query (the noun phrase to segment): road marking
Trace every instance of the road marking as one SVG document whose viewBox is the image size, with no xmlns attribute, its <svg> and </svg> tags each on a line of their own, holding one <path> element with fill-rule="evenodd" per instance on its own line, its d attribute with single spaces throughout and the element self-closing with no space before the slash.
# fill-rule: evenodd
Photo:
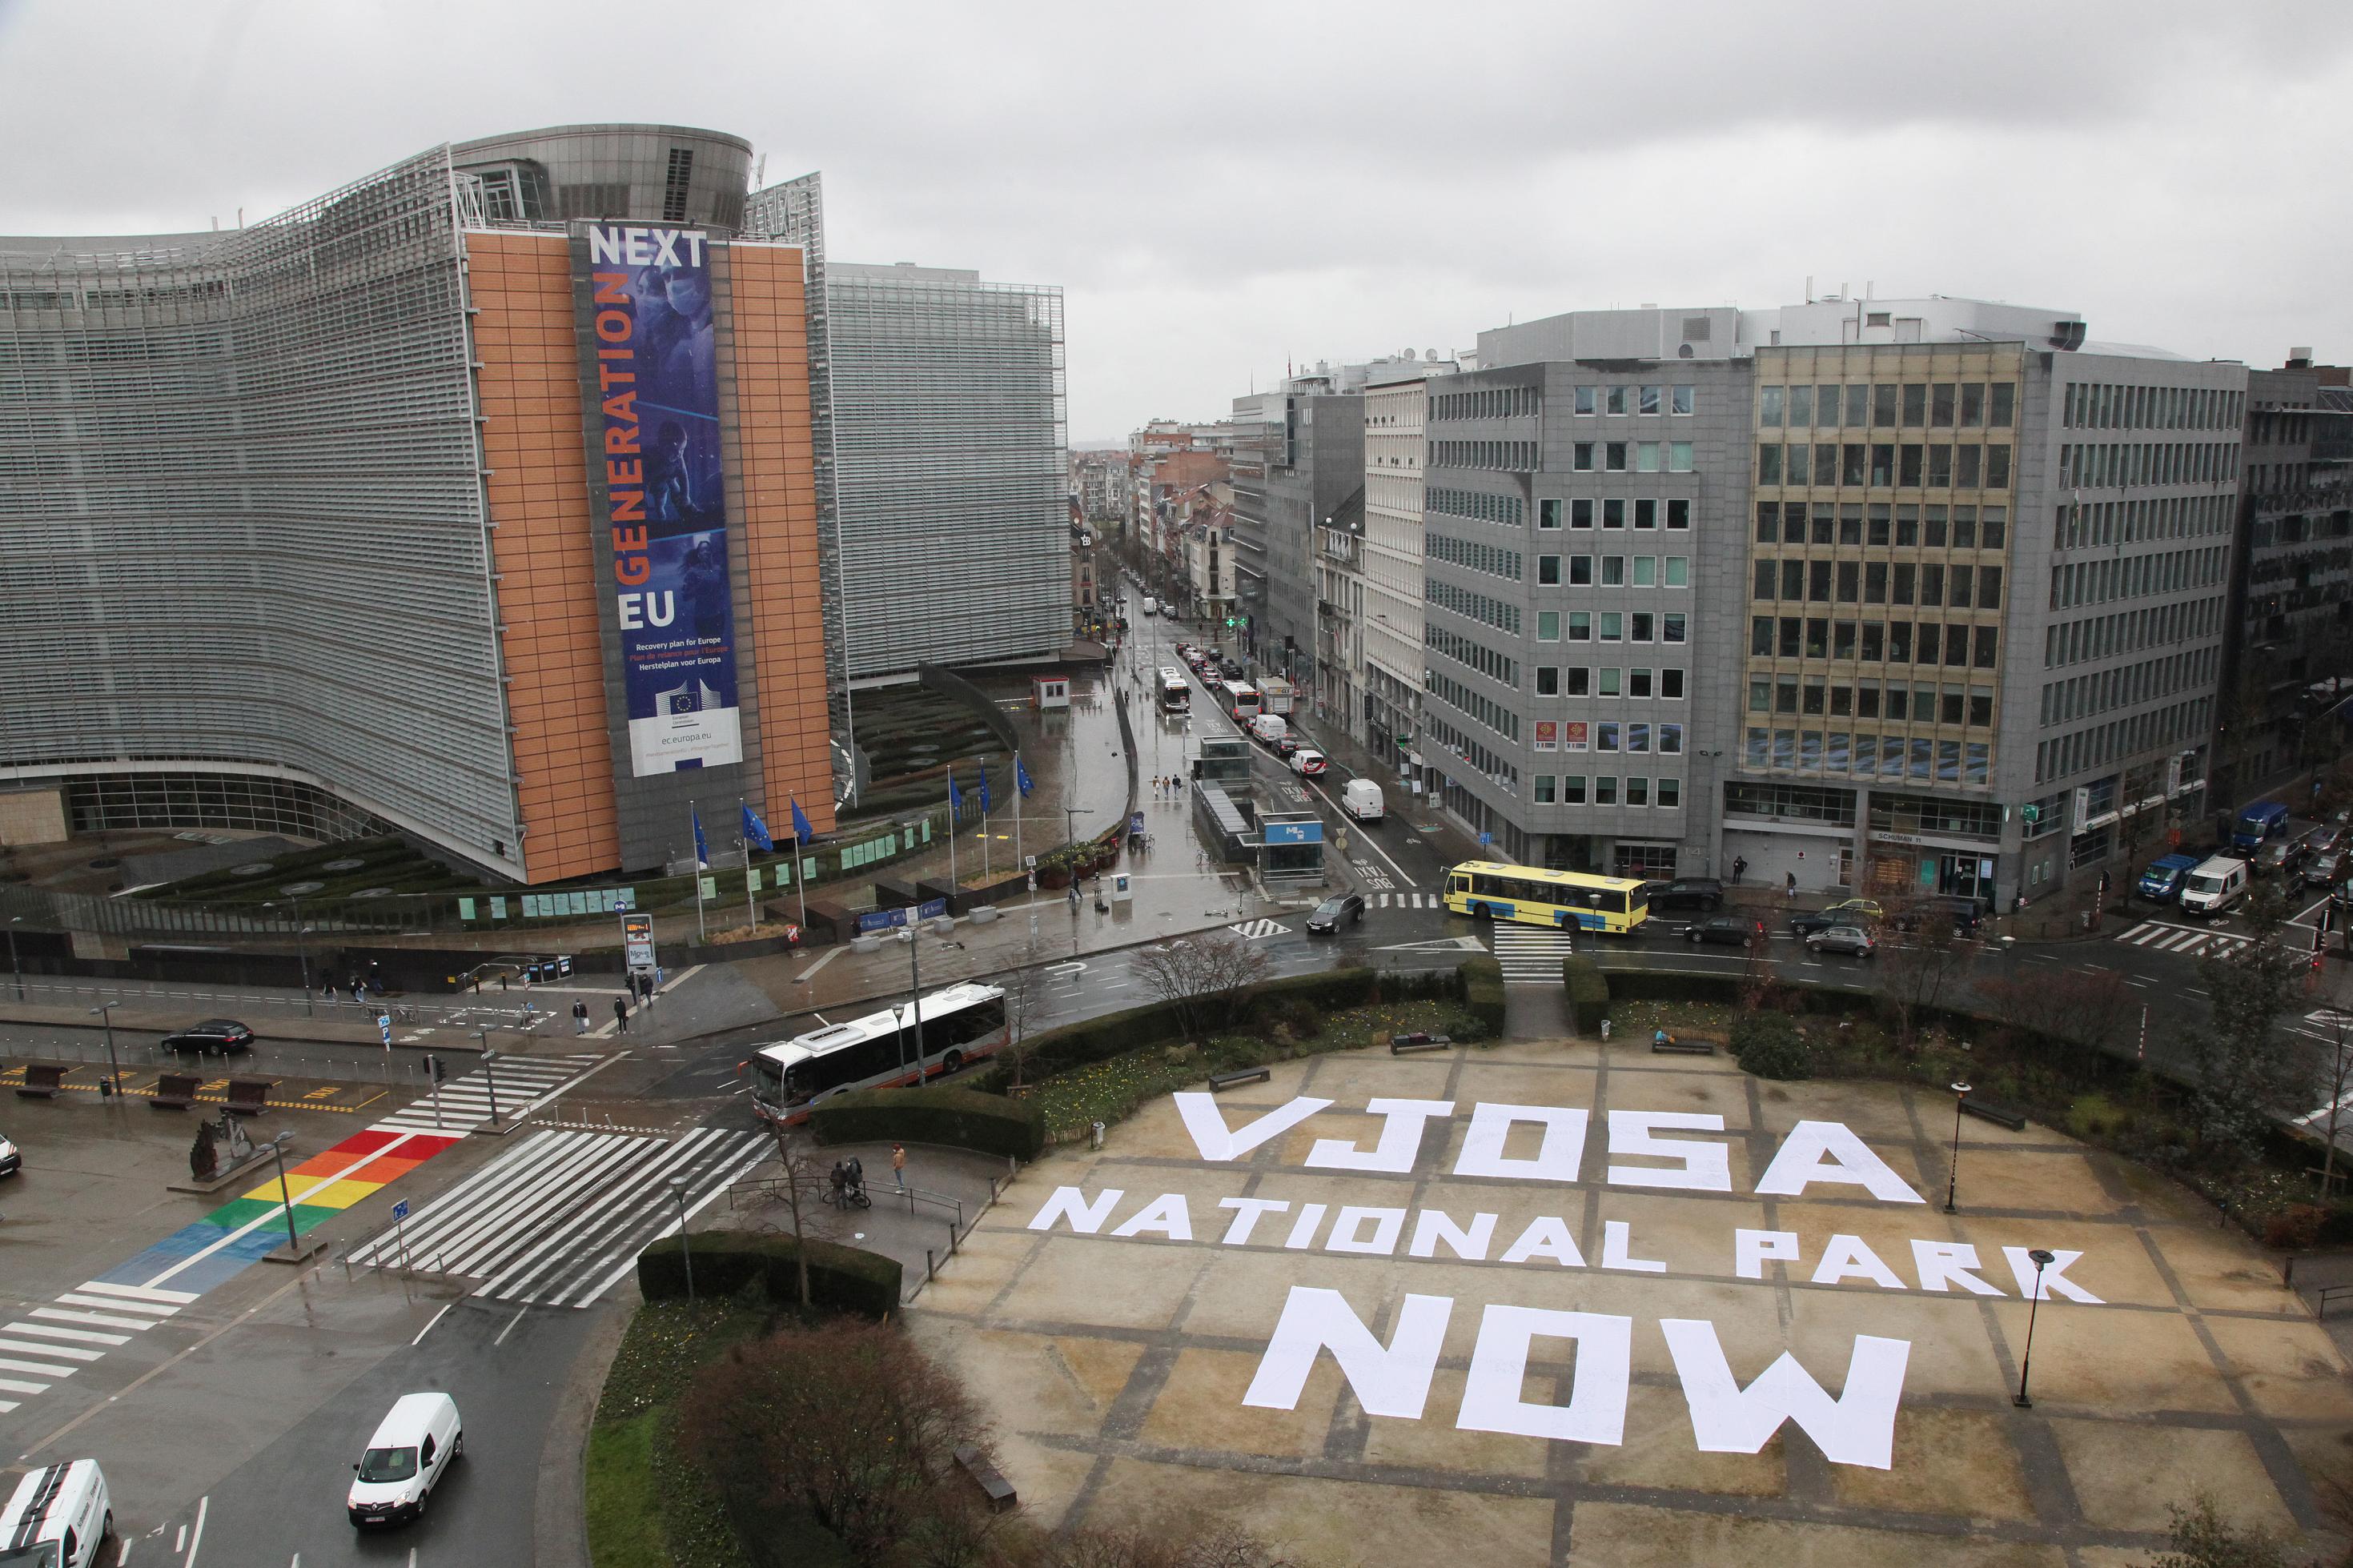
<svg viewBox="0 0 2353 1568">
<path fill-rule="evenodd" d="M 845 947 L 838 945 L 830 948 L 813 963 L 795 979 L 797 984 L 806 984 L 844 951 Z"/>
<path fill-rule="evenodd" d="M 443 1306 L 412 1341 L 412 1348 L 420 1343 L 422 1340 L 441 1320 L 451 1309 L 455 1302 L 449 1302 Z"/>
<path fill-rule="evenodd" d="M 100 1360 L 104 1352 L 69 1346 L 30 1342 L 0 1338 L 0 1351 L 59 1358 L 87 1363 Z"/>
<path fill-rule="evenodd" d="M 199 1509 L 193 1533 L 189 1541 L 182 1568 L 195 1568 L 208 1510 L 208 1495 L 200 1499 Z"/>
<path fill-rule="evenodd" d="M 1309 785 L 1342 819 L 1358 828 L 1357 841 L 1388 865 L 1399 881 L 1409 888 L 1418 887 L 1418 883 L 1390 857 L 1368 833 L 1363 831 L 1364 825 L 1344 812 L 1321 785 L 1308 780 Z"/>
<path fill-rule="evenodd" d="M 494 1340 L 494 1347 L 502 1344 L 507 1337 L 522 1320 L 529 1309 L 526 1307 L 519 1310 L 513 1317 Z"/>
<path fill-rule="evenodd" d="M 1050 977 L 1059 978 L 1072 977 L 1089 966 L 1083 962 L 1076 960 L 1045 966 L 1044 973 Z"/>
<path fill-rule="evenodd" d="M 1229 925 L 1228 929 L 1247 940 L 1266 939 L 1288 933 L 1289 928 L 1273 920 L 1260 918 Z"/>
<path fill-rule="evenodd" d="M 1493 931 L 1494 952 L 1506 984 L 1559 984 L 1562 960 L 1574 953 L 1574 933 L 1567 928 L 1546 930 L 1498 923 Z"/>
<path fill-rule="evenodd" d="M 77 1342 L 118 1346 L 129 1342 L 129 1336 L 82 1330 L 68 1329 L 24 1321 L 17 1321 L 0 1326 L 5 1332 L 27 1334 L 44 1338 L 52 1338 Z"/>
</svg>

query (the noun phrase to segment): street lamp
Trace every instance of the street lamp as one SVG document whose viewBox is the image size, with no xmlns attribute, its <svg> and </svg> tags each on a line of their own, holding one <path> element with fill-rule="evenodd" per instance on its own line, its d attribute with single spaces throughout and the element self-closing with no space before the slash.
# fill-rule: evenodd
<svg viewBox="0 0 2353 1568">
<path fill-rule="evenodd" d="M 1956 1109 L 1950 1167 L 1948 1173 L 1948 1191 L 1944 1211 L 1949 1215 L 1957 1212 L 1956 1203 L 1958 1141 L 1961 1126 L 1962 1107 L 1972 1087 L 1965 1081 L 1957 1081 L 1948 1086 L 1956 1097 Z"/>
<path fill-rule="evenodd" d="M 283 1149 L 294 1137 L 293 1131 L 288 1131 L 280 1132 L 267 1146 L 275 1159 L 281 1192 L 281 1198 L 288 1237 L 289 1253 L 299 1253 L 300 1249 L 293 1215 L 289 1183 L 283 1162 Z"/>
<path fill-rule="evenodd" d="M 905 1068 L 905 1038 L 903 1024 L 904 1009 L 902 1005 L 892 1004 L 890 1008 L 894 1023 L 894 1030 L 897 1043 L 899 1069 L 903 1074 Z"/>
<path fill-rule="evenodd" d="M 691 1271 L 691 1241 L 688 1227 L 688 1213 L 686 1204 L 687 1178 L 681 1174 L 670 1177 L 670 1184 L 679 1207 L 682 1259 L 687 1297 L 691 1303 L 695 1295 Z"/>
<path fill-rule="evenodd" d="M 288 897 L 293 908 L 293 917 L 297 931 L 298 963 L 301 968 L 302 986 L 305 994 L 306 1016 L 316 1016 L 307 964 L 307 943 L 304 940 L 313 928 L 304 926 L 301 922 L 299 896 L 290 893 Z M 264 908 L 275 908 L 274 903 L 265 903 Z"/>
<path fill-rule="evenodd" d="M 917 1080 L 921 1081 L 923 1075 L 923 1054 L 919 962 L 919 946 L 915 928 L 910 925 L 902 929 L 900 935 L 909 952 L 911 967 L 911 1008 L 914 1037 L 914 1055 Z M 906 1054 L 902 1045 L 900 1066 L 902 1074 L 906 1067 Z"/>
<path fill-rule="evenodd" d="M 487 1047 L 486 1039 L 485 1046 L 480 1054 L 480 1059 L 485 1077 L 485 1085 L 489 1104 L 489 1123 L 494 1127 L 498 1124 L 500 1114 L 496 1100 L 493 1064 L 497 1058 L 497 1052 Z"/>
<path fill-rule="evenodd" d="M 16 998 L 20 1004 L 26 1001 L 26 989 L 18 952 L 14 927 L 23 920 L 23 916 L 11 916 L 7 927 L 7 941 Z"/>
<path fill-rule="evenodd" d="M 100 1016 L 105 1030 L 105 1043 L 111 1067 L 111 1079 L 110 1093 L 119 1097 L 121 1093 L 121 1074 L 111 1026 L 111 1008 L 121 1005 L 118 999 L 107 1001 L 90 1010 L 90 1016 Z"/>
<path fill-rule="evenodd" d="M 2028 1376 L 2031 1366 L 2031 1346 L 2039 1302 L 2042 1295 L 2042 1271 L 2056 1259 L 2054 1254 L 2046 1248 L 2033 1248 L 2027 1254 L 2035 1266 L 2035 1281 L 2030 1302 L 2030 1326 L 2021 1359 L 2021 1380 L 2019 1389 L 2012 1405 L 2020 1408 L 2031 1408 L 2031 1403 L 2028 1391 Z"/>
</svg>

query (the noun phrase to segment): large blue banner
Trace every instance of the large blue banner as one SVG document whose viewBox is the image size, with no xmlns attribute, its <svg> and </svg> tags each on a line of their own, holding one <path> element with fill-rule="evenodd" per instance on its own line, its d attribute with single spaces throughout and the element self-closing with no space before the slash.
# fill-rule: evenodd
<svg viewBox="0 0 2353 1568">
<path fill-rule="evenodd" d="M 638 776 L 742 761 L 708 241 L 701 230 L 593 225 L 586 230 L 592 285 L 591 330 L 581 344 L 596 373 L 602 440 L 590 460 L 600 465 L 607 498 L 633 773 Z"/>
</svg>

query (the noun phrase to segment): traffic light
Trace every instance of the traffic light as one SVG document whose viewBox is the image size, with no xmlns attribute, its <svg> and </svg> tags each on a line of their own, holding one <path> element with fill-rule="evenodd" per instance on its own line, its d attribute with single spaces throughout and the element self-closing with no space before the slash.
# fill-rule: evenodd
<svg viewBox="0 0 2353 1568">
<path fill-rule="evenodd" d="M 431 1081 L 438 1084 L 446 1080 L 446 1068 L 443 1058 L 438 1055 L 427 1054 L 426 1060 Z"/>
</svg>

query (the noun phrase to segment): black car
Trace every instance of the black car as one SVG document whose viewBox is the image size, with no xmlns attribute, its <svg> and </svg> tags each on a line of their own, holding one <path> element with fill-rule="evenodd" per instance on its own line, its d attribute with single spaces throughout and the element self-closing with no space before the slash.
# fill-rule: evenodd
<svg viewBox="0 0 2353 1568">
<path fill-rule="evenodd" d="M 1948 921 L 1954 936 L 1965 938 L 1977 936 L 1982 927 L 1984 910 L 1976 900 L 1959 896 L 1936 895 L 1922 899 L 1917 903 L 1897 910 L 1892 921 L 1899 931 L 1908 933 L 1919 931 L 1929 922 L 1938 921 Z M 1854 923 L 1850 919 L 1840 923 Z"/>
<path fill-rule="evenodd" d="M 1801 940 L 1835 927 L 1857 924 L 1853 914 L 1823 910 L 1808 910 L 1792 915 L 1788 921 L 1789 930 Z"/>
<path fill-rule="evenodd" d="M 1305 930 L 1312 933 L 1335 933 L 1342 925 L 1360 922 L 1366 911 L 1366 901 L 1359 894 L 1348 893 L 1327 898 L 1311 913 L 1305 924 Z"/>
<path fill-rule="evenodd" d="M 1654 880 L 1645 884 L 1648 905 L 1653 910 L 1676 909 L 1701 909 L 1713 911 L 1722 905 L 1724 889 L 1721 881 L 1714 879 L 1679 879 L 1671 880 Z"/>
<path fill-rule="evenodd" d="M 251 1050 L 254 1032 L 239 1021 L 212 1018 L 165 1036 L 162 1043 L 164 1048 L 182 1053 L 228 1055 Z"/>
<path fill-rule="evenodd" d="M 1685 929 L 1686 939 L 1694 944 L 1705 943 L 1745 947 L 1760 946 L 1767 940 L 1763 921 L 1750 915 L 1725 915 L 1718 914 L 1694 923 Z"/>
<path fill-rule="evenodd" d="M 1241 680 L 1245 672 L 1243 667 L 1239 661 L 1230 658 L 1227 658 L 1219 662 L 1219 668 L 1224 678 L 1229 680 Z"/>
</svg>

